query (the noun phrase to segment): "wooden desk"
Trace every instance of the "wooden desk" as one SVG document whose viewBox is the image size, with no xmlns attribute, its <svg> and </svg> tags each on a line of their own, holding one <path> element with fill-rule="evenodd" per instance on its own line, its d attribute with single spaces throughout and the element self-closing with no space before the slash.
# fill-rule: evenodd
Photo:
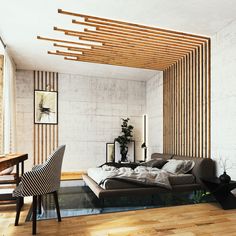
<svg viewBox="0 0 236 236">
<path fill-rule="evenodd" d="M 1 184 L 10 184 L 14 183 L 14 184 L 18 185 L 20 181 L 20 163 L 21 165 L 21 175 L 23 175 L 24 171 L 24 161 L 28 159 L 28 154 L 20 154 L 16 153 L 18 154 L 9 154 L 4 157 L 0 157 L 0 171 L 16 165 L 16 177 L 15 181 L 2 181 Z M 13 195 L 8 193 L 6 194 L 0 194 L 0 200 L 13 200 L 15 199 L 11 196 Z"/>
</svg>

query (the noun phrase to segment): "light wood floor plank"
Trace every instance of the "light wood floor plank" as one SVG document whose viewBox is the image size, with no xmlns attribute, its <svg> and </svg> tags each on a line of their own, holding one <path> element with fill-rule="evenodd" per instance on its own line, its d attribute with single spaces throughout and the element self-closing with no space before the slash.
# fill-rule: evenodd
<svg viewBox="0 0 236 236">
<path fill-rule="evenodd" d="M 55 220 L 48 220 L 38 221 L 38 236 L 46 235 L 48 236 L 53 235 L 62 236 L 66 235 L 93 236 L 164 236 L 168 235 L 173 236 L 236 236 L 236 210 L 223 211 L 217 204 L 197 204 L 195 205 L 190 205 L 152 209 L 115 213 L 65 218 L 59 223 Z M 23 209 L 21 213 L 20 225 L 16 227 L 14 225 L 15 211 L 15 205 L 0 205 L 0 235 L 9 236 L 24 236 L 31 235 L 31 222 L 24 222 L 31 203 L 31 198 L 27 198 Z"/>
</svg>

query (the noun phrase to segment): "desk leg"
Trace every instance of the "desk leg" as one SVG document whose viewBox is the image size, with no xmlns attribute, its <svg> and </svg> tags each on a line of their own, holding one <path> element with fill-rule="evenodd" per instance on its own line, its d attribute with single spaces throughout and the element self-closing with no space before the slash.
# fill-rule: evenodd
<svg viewBox="0 0 236 236">
<path fill-rule="evenodd" d="M 19 162 L 16 166 L 16 185 L 18 186 L 20 181 L 19 178 Z"/>
<path fill-rule="evenodd" d="M 16 211 L 15 226 L 19 226 L 18 225 L 20 214 L 21 209 L 22 205 L 23 197 L 17 197 Z"/>
<path fill-rule="evenodd" d="M 24 173 L 24 162 L 21 162 L 21 177 Z"/>
<path fill-rule="evenodd" d="M 22 161 L 21 164 L 21 177 L 24 173 L 24 161 Z M 24 198 L 22 198 L 21 205 L 22 207 L 24 204 Z"/>
</svg>

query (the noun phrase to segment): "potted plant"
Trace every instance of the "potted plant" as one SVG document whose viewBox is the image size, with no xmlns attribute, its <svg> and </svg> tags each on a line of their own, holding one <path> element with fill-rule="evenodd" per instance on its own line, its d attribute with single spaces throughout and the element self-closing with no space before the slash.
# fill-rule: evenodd
<svg viewBox="0 0 236 236">
<path fill-rule="evenodd" d="M 126 162 L 127 161 L 128 145 L 132 140 L 133 135 L 132 134 L 133 130 L 133 126 L 128 124 L 128 123 L 130 119 L 128 118 L 124 119 L 122 119 L 123 121 L 121 127 L 121 133 L 123 133 L 114 140 L 120 144 L 120 148 L 121 160 L 122 162 Z"/>
</svg>

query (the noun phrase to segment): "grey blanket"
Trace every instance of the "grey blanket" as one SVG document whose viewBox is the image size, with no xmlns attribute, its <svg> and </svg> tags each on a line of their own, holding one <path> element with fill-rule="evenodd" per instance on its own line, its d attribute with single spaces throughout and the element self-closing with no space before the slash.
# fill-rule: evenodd
<svg viewBox="0 0 236 236">
<path fill-rule="evenodd" d="M 139 166 L 137 167 L 133 170 L 130 168 L 125 167 L 119 168 L 108 166 L 106 166 L 106 165 L 102 167 L 101 173 L 101 177 L 99 183 L 99 185 L 103 185 L 104 182 L 109 179 L 118 179 L 123 180 L 134 183 L 151 186 L 157 186 L 169 189 L 173 188 L 171 186 L 168 178 L 170 174 L 167 172 L 163 170 L 156 168 L 147 167 L 143 166 Z"/>
</svg>

